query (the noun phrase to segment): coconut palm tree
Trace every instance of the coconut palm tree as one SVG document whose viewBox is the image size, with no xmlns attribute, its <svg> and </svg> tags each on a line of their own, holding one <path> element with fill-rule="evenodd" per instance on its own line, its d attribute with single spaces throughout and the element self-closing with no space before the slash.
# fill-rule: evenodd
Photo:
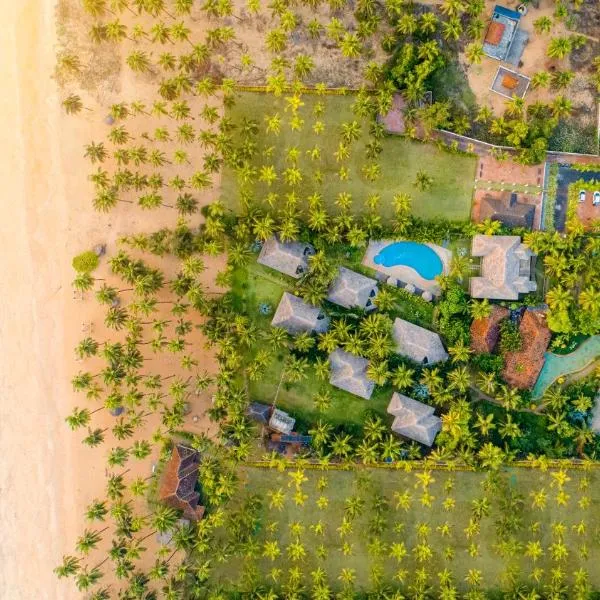
<svg viewBox="0 0 600 600">
<path fill-rule="evenodd" d="M 419 169 L 416 174 L 413 184 L 415 187 L 422 191 L 426 191 L 432 188 L 433 183 L 433 179 L 425 170 Z"/>
<path fill-rule="evenodd" d="M 465 54 L 469 63 L 474 64 L 481 64 L 484 54 L 483 49 L 483 45 L 479 42 L 472 42 L 466 46 L 465 50 Z"/>
<path fill-rule="evenodd" d="M 556 37 L 551 40 L 548 47 L 547 51 L 547 55 L 552 58 L 563 59 L 571 53 L 573 49 L 573 43 L 569 37 Z"/>
<path fill-rule="evenodd" d="M 414 375 L 415 373 L 413 369 L 405 365 L 400 365 L 392 372 L 391 377 L 393 386 L 401 391 L 406 389 L 412 386 L 414 381 Z"/>
</svg>

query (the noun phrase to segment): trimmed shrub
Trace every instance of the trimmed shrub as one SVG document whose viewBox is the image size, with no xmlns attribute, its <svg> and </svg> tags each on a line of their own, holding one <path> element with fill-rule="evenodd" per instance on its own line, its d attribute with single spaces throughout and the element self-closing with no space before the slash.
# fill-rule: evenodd
<svg viewBox="0 0 600 600">
<path fill-rule="evenodd" d="M 75 256 L 72 261 L 72 265 L 75 270 L 80 273 L 90 273 L 98 267 L 99 263 L 99 258 L 96 253 L 92 250 L 88 250 L 81 253 Z"/>
</svg>

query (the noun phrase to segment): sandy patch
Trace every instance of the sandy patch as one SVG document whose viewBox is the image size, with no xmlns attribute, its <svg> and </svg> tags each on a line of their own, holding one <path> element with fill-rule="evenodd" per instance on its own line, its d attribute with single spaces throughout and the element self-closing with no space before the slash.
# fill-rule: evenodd
<svg viewBox="0 0 600 600">
<path fill-rule="evenodd" d="M 58 581 L 51 571 L 63 554 L 73 552 L 76 536 L 83 529 L 83 509 L 94 497 L 103 498 L 106 453 L 115 443 L 109 431 L 104 446 L 91 450 L 81 445 L 81 432 L 71 434 L 63 420 L 74 405 L 83 406 L 86 399 L 73 397 L 68 380 L 81 366 L 73 358 L 73 347 L 88 330 L 101 342 L 104 338 L 103 314 L 92 299 L 76 300 L 70 285 L 73 276 L 70 257 L 97 242 L 107 243 L 109 253 L 116 251 L 116 242 L 121 234 L 148 231 L 175 224 L 176 211 L 166 208 L 146 212 L 126 203 L 109 215 L 99 215 L 90 208 L 91 187 L 86 177 L 90 166 L 83 158 L 83 143 L 104 139 L 108 129 L 103 120 L 110 102 L 137 100 L 151 101 L 152 85 L 139 86 L 126 76 L 83 97 L 91 111 L 77 117 L 65 117 L 60 107 L 60 95 L 49 75 L 53 71 L 55 40 L 53 3 L 48 0 L 29 0 L 6 5 L 2 40 L 4 81 L 10 82 L 2 96 L 3 178 L 1 237 L 4 247 L 1 276 L 7 287 L 0 300 L 0 388 L 2 392 L 1 416 L 0 507 L 0 597 L 12 600 L 67 600 L 80 597 L 71 582 Z M 191 425 L 194 414 L 200 417 L 193 429 L 210 433 L 203 415 L 210 402 L 210 391 L 192 399 Z M 207 355 L 200 331 L 189 337 L 202 370 L 214 370 L 214 361 Z M 126 477 L 149 474 L 150 462 L 130 460 L 132 470 Z M 173 373 L 178 359 L 153 360 L 158 372 Z M 95 414 L 94 426 L 112 425 L 115 419 L 102 412 Z M 142 119 L 126 122 L 131 133 L 143 132 Z M 156 424 L 150 419 L 139 435 L 146 437 Z M 198 198 L 206 204 L 214 195 L 207 192 Z M 201 152 L 195 145 L 192 160 L 201 160 Z M 154 537 L 145 541 L 150 559 Z M 174 261 L 166 270 L 167 278 L 175 266 Z M 222 267 L 222 258 L 210 268 Z M 105 261 L 98 274 L 107 271 Z"/>
</svg>

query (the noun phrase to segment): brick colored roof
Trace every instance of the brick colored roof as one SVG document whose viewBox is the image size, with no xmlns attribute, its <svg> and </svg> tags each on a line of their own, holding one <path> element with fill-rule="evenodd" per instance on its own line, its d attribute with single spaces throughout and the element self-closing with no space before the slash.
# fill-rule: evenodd
<svg viewBox="0 0 600 600">
<path fill-rule="evenodd" d="M 520 329 L 523 342 L 521 350 L 514 352 L 510 352 L 505 355 L 505 367 L 503 371 L 503 377 L 511 386 L 523 389 L 529 389 L 534 386 L 545 361 L 545 354 L 551 337 L 551 333 L 546 324 L 546 315 L 544 311 L 528 309 L 521 318 Z"/>
<path fill-rule="evenodd" d="M 494 349 L 498 341 L 500 332 L 499 324 L 503 320 L 508 317 L 510 311 L 504 307 L 494 305 L 489 316 L 485 318 L 472 320 L 471 329 L 471 347 L 474 352 L 479 353 L 491 353 Z"/>
<path fill-rule="evenodd" d="M 162 502 L 182 512 L 183 517 L 190 520 L 197 520 L 201 519 L 206 508 L 198 504 L 200 497 L 195 488 L 198 477 L 199 461 L 199 453 L 194 450 L 178 443 L 173 449 L 172 455 L 163 473 L 159 490 L 159 497 Z"/>
<path fill-rule="evenodd" d="M 495 46 L 499 44 L 503 37 L 505 29 L 505 26 L 502 22 L 493 21 L 490 23 L 484 42 Z"/>
</svg>

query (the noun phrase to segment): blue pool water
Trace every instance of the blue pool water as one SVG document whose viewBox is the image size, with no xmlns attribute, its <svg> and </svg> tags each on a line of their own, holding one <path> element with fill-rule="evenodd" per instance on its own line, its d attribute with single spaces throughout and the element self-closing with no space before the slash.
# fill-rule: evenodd
<svg viewBox="0 0 600 600">
<path fill-rule="evenodd" d="M 558 378 L 581 370 L 600 356 L 600 335 L 596 335 L 589 338 L 580 345 L 576 350 L 569 354 L 563 355 L 558 355 L 551 352 L 547 352 L 545 362 L 532 392 L 533 399 L 539 399 L 544 393 Z"/>
<path fill-rule="evenodd" d="M 374 262 L 385 267 L 406 266 L 415 270 L 423 279 L 432 280 L 443 272 L 443 265 L 442 261 L 436 252 L 428 246 L 417 242 L 404 241 L 402 242 L 395 242 L 382 249 L 374 258 Z"/>
</svg>

